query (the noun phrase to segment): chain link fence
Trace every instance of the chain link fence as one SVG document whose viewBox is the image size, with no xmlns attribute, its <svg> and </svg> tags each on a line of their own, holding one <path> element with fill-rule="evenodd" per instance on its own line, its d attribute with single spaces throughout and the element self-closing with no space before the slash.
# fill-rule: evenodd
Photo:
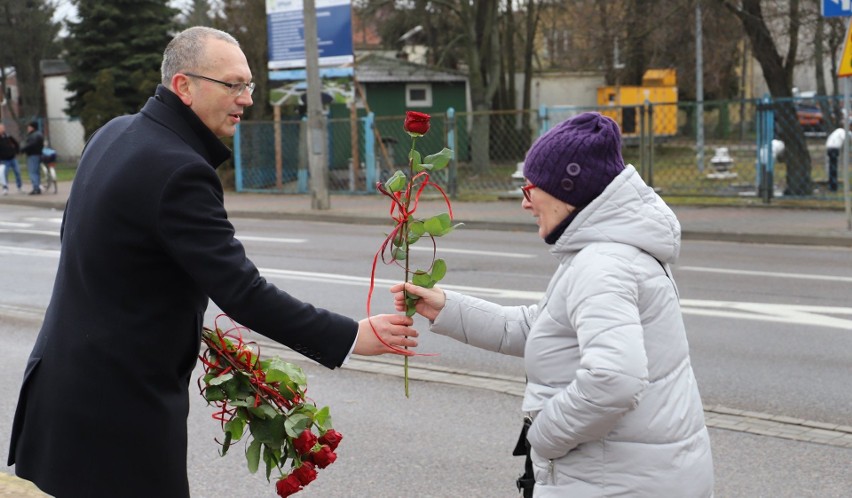
<svg viewBox="0 0 852 498">
<path fill-rule="evenodd" d="M 564 120 L 585 111 L 601 112 L 615 119 L 622 128 L 624 161 L 633 164 L 647 182 L 665 196 L 760 197 L 767 201 L 774 197 L 841 200 L 842 188 L 830 189 L 826 137 L 842 124 L 842 106 L 840 100 L 822 97 L 809 99 L 721 101 L 698 104 L 692 102 L 600 107 L 553 107 L 532 111 L 505 111 L 481 113 L 453 113 L 433 116 L 429 133 L 417 140 L 417 148 L 424 156 L 449 146 L 455 152 L 449 168 L 433 175 L 433 179 L 454 197 L 475 198 L 517 194 L 524 155 L 537 136 Z M 328 189 L 335 193 L 375 193 L 375 182 L 387 179 L 395 170 L 407 171 L 407 157 L 412 142 L 403 129 L 404 115 L 329 120 L 327 124 Z M 237 191 L 309 192 L 305 121 L 281 121 L 278 131 L 272 122 L 244 122 L 238 135 Z M 703 127 L 697 126 L 700 115 Z"/>
<path fill-rule="evenodd" d="M 456 113 L 452 111 L 432 116 L 430 132 L 417 140 L 417 150 L 424 156 L 448 147 L 455 152 L 449 167 L 433 174 L 432 179 L 454 197 L 472 199 L 520 195 L 518 188 L 523 181 L 520 171 L 526 151 L 539 135 L 564 120 L 585 111 L 598 111 L 615 119 L 622 128 L 624 161 L 633 164 L 646 181 L 664 196 L 757 197 L 767 202 L 774 197 L 814 200 L 842 200 L 842 165 L 837 166 L 836 181 L 831 181 L 826 138 L 843 124 L 842 102 L 838 98 L 814 97 L 806 99 L 766 99 L 650 104 L 639 106 L 575 107 L 569 106 L 546 107 L 536 110 Z M 403 129 L 404 116 L 368 116 L 329 120 L 326 124 L 324 150 L 329 163 L 327 186 L 332 193 L 375 193 L 375 183 L 386 180 L 396 169 L 406 172 L 411 139 Z M 286 118 L 279 121 L 243 121 L 233 139 L 235 190 L 248 192 L 305 193 L 310 191 L 308 168 L 308 128 L 305 120 Z M 47 138 L 63 162 L 76 163 L 83 147 L 82 127 L 75 121 L 47 120 Z"/>
</svg>

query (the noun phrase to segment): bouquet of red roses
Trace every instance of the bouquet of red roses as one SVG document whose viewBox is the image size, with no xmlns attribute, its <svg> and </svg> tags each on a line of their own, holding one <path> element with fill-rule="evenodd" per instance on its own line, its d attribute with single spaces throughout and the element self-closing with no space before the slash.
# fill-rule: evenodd
<svg viewBox="0 0 852 498">
<path fill-rule="evenodd" d="M 306 376 L 300 368 L 277 357 L 261 360 L 257 344 L 244 342 L 238 326 L 224 332 L 217 326 L 215 331 L 205 327 L 202 334 L 202 341 L 206 347 L 200 356 L 205 372 L 198 382 L 202 396 L 217 409 L 212 418 L 220 421 L 224 434 L 221 455 L 225 455 L 232 444 L 245 438 L 247 465 L 251 473 L 257 473 L 261 459 L 265 464 L 267 480 L 270 480 L 272 469 L 277 468 L 281 474 L 276 483 L 277 494 L 282 497 L 293 495 L 318 477 L 316 470 L 325 468 L 336 460 L 336 449 L 343 436 L 331 427 L 331 418 L 328 407 L 319 408 L 306 398 Z"/>
</svg>

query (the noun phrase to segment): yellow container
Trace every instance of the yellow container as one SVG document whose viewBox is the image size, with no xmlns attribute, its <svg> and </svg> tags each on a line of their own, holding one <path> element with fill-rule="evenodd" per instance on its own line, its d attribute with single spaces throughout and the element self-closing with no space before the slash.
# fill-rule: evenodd
<svg viewBox="0 0 852 498">
<path fill-rule="evenodd" d="M 620 125 L 623 136 L 637 136 L 642 129 L 640 120 L 643 116 L 639 109 L 648 103 L 653 104 L 653 130 L 655 136 L 671 136 L 676 134 L 677 128 L 677 98 L 676 73 L 674 69 L 649 69 L 644 73 L 642 86 L 610 86 L 598 88 L 597 95 L 598 105 L 602 107 L 611 107 L 611 110 L 604 109 L 601 113 L 614 119 Z M 647 120 L 649 115 L 647 108 L 645 114 Z"/>
</svg>

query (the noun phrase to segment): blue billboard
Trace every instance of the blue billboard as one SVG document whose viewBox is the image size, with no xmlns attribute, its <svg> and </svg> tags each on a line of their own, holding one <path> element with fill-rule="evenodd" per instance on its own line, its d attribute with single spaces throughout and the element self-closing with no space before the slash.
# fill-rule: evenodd
<svg viewBox="0 0 852 498">
<path fill-rule="evenodd" d="M 821 10 L 824 17 L 837 17 L 852 16 L 852 0 L 822 0 Z"/>
<path fill-rule="evenodd" d="M 306 66 L 303 6 L 303 0 L 266 0 L 269 59 L 268 66 L 270 70 L 293 68 L 301 68 Z M 353 54 L 351 16 L 351 0 L 315 0 L 316 8 L 319 62 L 319 66 L 329 66 L 350 63 L 354 60 Z"/>
</svg>

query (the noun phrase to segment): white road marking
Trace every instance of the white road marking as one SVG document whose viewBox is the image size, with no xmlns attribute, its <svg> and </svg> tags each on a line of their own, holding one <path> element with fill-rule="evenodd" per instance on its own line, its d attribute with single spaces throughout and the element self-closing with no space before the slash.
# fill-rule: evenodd
<svg viewBox="0 0 852 498">
<path fill-rule="evenodd" d="M 752 320 L 834 328 L 852 331 L 852 307 L 816 306 L 709 300 L 683 299 L 681 302 L 683 314 L 743 320 Z M 370 277 L 266 268 L 260 268 L 261 274 L 268 278 L 274 278 L 360 286 L 369 286 Z M 542 291 L 529 291 L 444 284 L 440 287 L 487 299 L 514 299 L 534 303 L 540 300 L 543 295 Z M 59 251 L 11 246 L 0 246 L 0 255 L 12 255 L 59 258 Z M 398 280 L 384 279 L 375 279 L 375 285 L 383 287 L 389 287 L 398 283 Z M 808 278 L 806 274 L 789 274 L 794 278 Z M 845 281 L 847 277 L 830 277 L 839 281 Z M 818 279 L 823 280 L 829 277 L 814 275 Z M 849 316 L 845 318 L 836 315 Z"/>
<path fill-rule="evenodd" d="M 688 266 L 675 266 L 674 271 L 692 271 L 713 273 L 728 274 L 742 276 L 770 277 L 794 279 L 818 280 L 844 282 L 852 282 L 852 277 L 848 277 L 827 275 L 805 274 L 780 272 L 770 272 L 716 268 Z"/>
<path fill-rule="evenodd" d="M 504 252 L 499 252 L 479 250 L 455 249 L 440 247 L 437 252 L 440 253 L 449 253 L 473 255 L 477 255 L 501 257 L 511 258 L 526 259 L 539 257 L 537 255 L 520 253 Z M 411 251 L 412 250 L 428 252 L 432 252 L 434 248 L 422 246 L 419 247 L 410 246 Z"/>
<path fill-rule="evenodd" d="M 59 230 L 35 230 L 15 228 L 16 229 L 0 229 L 0 233 L 14 233 L 18 234 L 41 235 L 54 236 L 59 237 Z"/>
<path fill-rule="evenodd" d="M 235 238 L 242 241 L 251 241 L 268 242 L 272 242 L 290 244 L 297 244 L 306 243 L 308 239 L 284 238 L 264 237 L 260 236 L 238 235 Z"/>
<path fill-rule="evenodd" d="M 682 299 L 682 313 L 686 314 L 745 320 L 753 320 L 834 328 L 852 331 L 852 307 L 815 306 L 710 300 Z M 273 278 L 362 286 L 369 286 L 369 278 L 345 275 L 261 268 L 261 275 Z M 541 299 L 543 292 L 455 285 L 441 285 L 443 289 L 452 290 L 487 299 L 516 299 L 534 303 Z M 375 285 L 385 287 L 397 284 L 399 280 L 375 279 Z M 840 318 L 831 315 L 849 315 L 851 319 Z"/>
</svg>

